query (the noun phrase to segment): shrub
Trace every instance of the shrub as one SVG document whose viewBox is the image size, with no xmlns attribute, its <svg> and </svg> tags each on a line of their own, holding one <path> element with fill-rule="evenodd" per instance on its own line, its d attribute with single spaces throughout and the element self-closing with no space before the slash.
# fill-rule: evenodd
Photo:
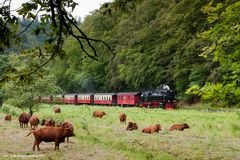
<svg viewBox="0 0 240 160">
<path fill-rule="evenodd" d="M 216 84 L 214 84 L 206 83 L 206 84 L 204 87 L 200 88 L 199 86 L 195 85 L 191 86 L 186 92 L 186 93 L 191 95 L 191 94 L 200 96 L 203 101 L 208 102 L 210 103 L 212 107 L 239 107 L 240 95 L 240 88 L 238 87 L 237 87 L 236 83 L 232 83 L 228 84 L 225 85 L 220 83 Z"/>
</svg>

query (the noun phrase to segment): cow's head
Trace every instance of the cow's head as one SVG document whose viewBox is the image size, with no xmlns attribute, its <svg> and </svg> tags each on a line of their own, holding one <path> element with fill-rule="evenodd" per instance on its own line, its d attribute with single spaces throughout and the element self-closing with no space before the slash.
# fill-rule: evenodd
<svg viewBox="0 0 240 160">
<path fill-rule="evenodd" d="M 184 123 L 183 126 L 184 124 L 184 129 L 190 128 L 188 124 Z"/>
<path fill-rule="evenodd" d="M 160 124 L 157 124 L 156 127 L 156 131 L 162 130 L 161 129 L 161 128 Z"/>
<path fill-rule="evenodd" d="M 42 119 L 41 125 L 45 125 L 46 120 L 44 119 Z"/>
</svg>

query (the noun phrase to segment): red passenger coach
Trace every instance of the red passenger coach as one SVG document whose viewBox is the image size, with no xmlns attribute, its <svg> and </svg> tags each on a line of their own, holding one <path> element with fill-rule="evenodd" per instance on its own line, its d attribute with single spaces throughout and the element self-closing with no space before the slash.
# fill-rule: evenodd
<svg viewBox="0 0 240 160">
<path fill-rule="evenodd" d="M 117 97 L 116 93 L 98 93 L 94 94 L 94 104 L 101 105 L 116 105 L 117 101 Z"/>
<path fill-rule="evenodd" d="M 64 103 L 64 95 L 62 94 L 56 94 L 58 95 L 53 95 L 52 98 L 52 102 L 55 103 Z"/>
<path fill-rule="evenodd" d="M 64 95 L 64 103 L 69 104 L 77 104 L 77 94 L 68 94 Z"/>
<path fill-rule="evenodd" d="M 93 94 L 91 93 L 79 93 L 77 96 L 77 103 L 80 104 L 93 104 L 94 98 Z"/>
<path fill-rule="evenodd" d="M 50 96 L 41 96 L 40 98 L 40 102 L 43 103 L 51 103 L 52 101 L 52 97 Z"/>
<path fill-rule="evenodd" d="M 123 105 L 138 106 L 140 103 L 140 97 L 141 93 L 139 92 L 121 92 L 123 93 L 118 93 L 117 96 L 117 104 L 119 105 Z"/>
<path fill-rule="evenodd" d="M 33 98 L 34 101 L 38 103 L 41 102 L 41 96 L 37 96 Z"/>
</svg>

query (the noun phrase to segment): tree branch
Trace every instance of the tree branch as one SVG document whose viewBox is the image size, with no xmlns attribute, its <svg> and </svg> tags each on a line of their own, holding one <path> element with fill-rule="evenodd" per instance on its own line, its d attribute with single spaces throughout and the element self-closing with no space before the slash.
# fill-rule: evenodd
<svg viewBox="0 0 240 160">
<path fill-rule="evenodd" d="M 27 26 L 26 28 L 12 38 L 15 38 L 19 36 L 24 33 L 24 32 L 28 30 L 28 29 L 36 19 L 37 16 L 40 11 L 41 11 L 42 7 L 41 7 L 36 14 L 33 19 Z"/>
</svg>

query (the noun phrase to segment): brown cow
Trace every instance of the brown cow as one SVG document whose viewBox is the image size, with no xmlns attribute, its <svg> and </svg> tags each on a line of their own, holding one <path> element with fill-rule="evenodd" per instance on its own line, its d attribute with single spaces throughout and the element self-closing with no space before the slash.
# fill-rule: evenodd
<svg viewBox="0 0 240 160">
<path fill-rule="evenodd" d="M 35 139 L 33 147 L 33 151 L 35 151 L 35 146 L 37 145 L 38 150 L 40 150 L 39 145 L 42 141 L 47 142 L 55 142 L 55 150 L 58 149 L 59 151 L 59 144 L 65 141 L 65 139 L 71 132 L 69 128 L 57 127 L 48 127 L 44 128 L 39 128 L 33 129 L 25 136 L 29 136 L 32 132 L 34 135 Z M 75 136 L 74 133 L 73 136 Z"/>
<path fill-rule="evenodd" d="M 11 121 L 11 115 L 6 115 L 5 117 L 5 121 Z"/>
<path fill-rule="evenodd" d="M 132 131 L 133 130 L 137 130 L 138 128 L 137 124 L 133 122 L 128 122 L 128 126 L 127 126 L 126 130 Z"/>
<path fill-rule="evenodd" d="M 20 114 L 18 119 L 20 124 L 20 127 L 23 128 L 28 127 L 28 123 L 31 116 L 28 114 L 24 112 Z"/>
<path fill-rule="evenodd" d="M 126 119 L 127 117 L 125 113 L 121 113 L 119 117 L 120 123 L 123 122 L 125 122 L 126 124 Z"/>
<path fill-rule="evenodd" d="M 33 128 L 37 128 L 38 125 L 40 121 L 39 121 L 38 117 L 34 116 L 32 116 L 29 121 L 31 126 L 31 129 L 33 125 Z"/>
<path fill-rule="evenodd" d="M 70 132 L 68 136 L 67 134 L 67 142 L 69 142 L 69 137 L 71 137 L 75 135 L 74 133 L 74 129 L 72 124 L 69 122 L 63 122 L 65 123 L 60 123 L 60 125 L 58 125 L 59 127 L 68 128 L 70 129 Z"/>
<path fill-rule="evenodd" d="M 93 111 L 93 117 L 96 118 L 98 117 L 101 118 L 105 115 L 107 114 L 103 111 L 104 112 L 99 111 L 95 111 L 94 113 Z"/>
<path fill-rule="evenodd" d="M 159 132 L 161 129 L 161 128 L 160 124 L 156 124 L 158 125 L 148 126 L 144 127 L 142 130 L 143 133 L 150 133 L 150 134 L 155 132 Z"/>
<path fill-rule="evenodd" d="M 41 123 L 41 125 L 49 126 L 54 127 L 55 127 L 55 121 L 52 119 L 46 119 L 48 120 L 43 119 Z"/>
<path fill-rule="evenodd" d="M 177 130 L 180 131 L 184 131 L 182 130 L 190 128 L 188 124 L 184 123 L 182 124 L 176 124 L 172 125 L 169 129 L 169 131 Z"/>
<path fill-rule="evenodd" d="M 61 113 L 61 109 L 58 107 L 54 107 L 53 109 L 55 113 Z"/>
</svg>

